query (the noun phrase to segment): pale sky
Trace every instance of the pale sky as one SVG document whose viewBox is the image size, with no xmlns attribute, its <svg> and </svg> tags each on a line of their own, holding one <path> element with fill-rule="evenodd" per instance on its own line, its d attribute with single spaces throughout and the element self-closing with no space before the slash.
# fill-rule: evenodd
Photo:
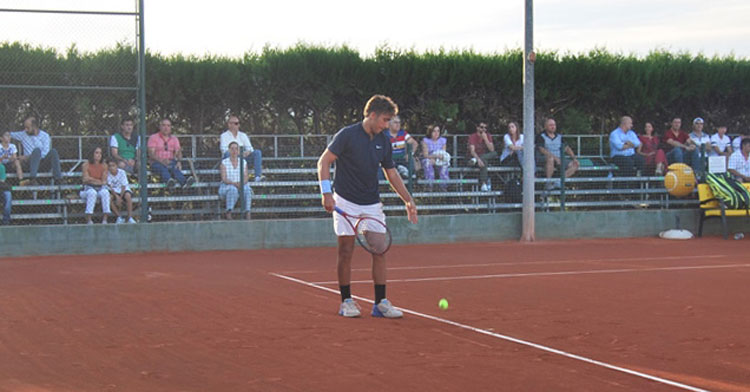
<svg viewBox="0 0 750 392">
<path fill-rule="evenodd" d="M 435 50 L 440 49 L 470 49 L 482 53 L 502 52 L 523 46 L 523 0 L 486 1 L 482 0 L 442 1 L 383 0 L 375 1 L 329 0 L 308 1 L 288 0 L 243 1 L 218 0 L 203 1 L 145 0 L 146 46 L 150 51 L 165 54 L 241 56 L 248 51 L 259 52 L 267 44 L 277 47 L 288 47 L 301 41 L 328 46 L 345 44 L 359 51 L 362 56 L 372 56 L 376 47 L 386 45 L 395 49 Z M 643 55 L 655 49 L 708 55 L 729 55 L 750 58 L 750 22 L 750 0 L 535 0 L 535 49 L 579 53 L 599 48 L 621 53 Z M 82 16 L 0 13 L 1 40 L 26 42 L 30 44 L 66 48 L 74 42 L 83 50 L 93 50 L 119 42 L 134 42 L 135 23 L 132 17 L 112 16 Z M 3 0 L 1 8 L 35 8 L 113 11 L 133 11 L 135 0 Z"/>
</svg>

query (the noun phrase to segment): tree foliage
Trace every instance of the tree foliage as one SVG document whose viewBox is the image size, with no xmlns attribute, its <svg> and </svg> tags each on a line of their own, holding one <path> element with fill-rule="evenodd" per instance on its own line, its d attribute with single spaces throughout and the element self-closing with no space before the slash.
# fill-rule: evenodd
<svg viewBox="0 0 750 392">
<path fill-rule="evenodd" d="M 522 51 L 516 50 L 487 55 L 466 51 L 417 52 L 380 48 L 371 58 L 364 58 L 348 46 L 329 47 L 301 44 L 285 49 L 266 47 L 259 53 L 248 53 L 242 58 L 165 56 L 151 53 L 146 58 L 147 117 L 152 130 L 159 117 L 170 117 L 180 133 L 217 133 L 223 129 L 227 113 L 238 113 L 245 129 L 256 134 L 331 134 L 347 124 L 361 119 L 364 102 L 374 93 L 388 94 L 399 104 L 403 118 L 411 133 L 421 134 L 429 123 L 444 125 L 453 133 L 471 132 L 476 121 L 486 121 L 500 133 L 509 121 L 522 121 Z M 560 128 L 569 133 L 604 133 L 616 127 L 618 117 L 626 113 L 634 118 L 638 127 L 648 120 L 663 129 L 674 115 L 689 119 L 699 116 L 706 118 L 709 129 L 723 123 L 733 132 L 743 131 L 750 120 L 746 104 L 750 101 L 750 61 L 733 57 L 711 58 L 657 51 L 642 58 L 596 50 L 583 54 L 540 53 L 535 64 L 537 125 L 547 116 L 557 117 Z M 0 85 L 136 87 L 136 56 L 133 48 L 121 45 L 93 53 L 80 53 L 74 45 L 64 53 L 17 43 L 0 44 Z M 35 113 L 54 134 L 99 134 L 115 128 L 122 115 L 136 116 L 136 94 L 131 91 L 96 91 L 69 89 L 30 89 L 6 88 L 0 89 L 0 120 L 7 130 L 17 128 L 25 115 Z"/>
</svg>

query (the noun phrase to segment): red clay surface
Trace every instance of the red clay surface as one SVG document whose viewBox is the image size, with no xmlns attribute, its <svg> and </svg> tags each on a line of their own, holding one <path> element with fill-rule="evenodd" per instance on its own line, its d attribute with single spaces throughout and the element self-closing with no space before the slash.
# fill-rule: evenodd
<svg viewBox="0 0 750 392">
<path fill-rule="evenodd" d="M 0 260 L 0 390 L 5 391 L 450 391 L 677 391 L 682 389 L 410 314 L 400 321 L 369 318 L 370 304 L 359 301 L 366 313 L 360 320 L 337 317 L 339 295 L 272 276 L 274 272 L 313 283 L 335 280 L 335 248 L 51 257 Z M 407 246 L 396 246 L 390 251 L 388 296 L 397 306 L 531 342 L 702 389 L 720 391 L 750 391 L 750 262 L 748 242 L 708 238 L 682 242 L 653 239 L 560 241 L 523 244 L 514 242 Z M 369 258 L 359 249 L 355 256 L 354 280 L 369 280 Z M 354 283 L 352 293 L 372 299 L 372 284 Z M 448 298 L 451 308 L 442 312 L 436 305 L 441 297 Z"/>
</svg>

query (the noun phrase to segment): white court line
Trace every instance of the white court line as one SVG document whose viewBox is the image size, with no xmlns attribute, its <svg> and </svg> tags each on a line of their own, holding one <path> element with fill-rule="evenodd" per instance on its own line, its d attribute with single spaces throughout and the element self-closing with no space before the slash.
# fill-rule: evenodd
<svg viewBox="0 0 750 392">
<path fill-rule="evenodd" d="M 502 278 L 531 277 L 540 276 L 554 276 L 577 275 L 602 274 L 667 271 L 698 270 L 750 267 L 750 264 L 728 264 L 724 265 L 679 266 L 673 267 L 636 268 L 626 269 L 581 270 L 573 271 L 547 272 L 494 274 L 480 275 L 458 276 L 420 278 L 388 279 L 388 283 L 415 282 L 438 281 L 468 280 Z M 320 281 L 311 283 L 318 284 L 338 284 L 338 281 Z M 371 283 L 373 280 L 355 280 L 350 283 Z"/>
<path fill-rule="evenodd" d="M 589 259 L 532 261 L 507 262 L 468 264 L 434 265 L 420 266 L 387 267 L 389 271 L 394 270 L 412 270 L 441 269 L 481 267 L 521 265 L 552 264 L 587 263 L 616 262 L 651 261 L 679 260 L 694 259 L 707 259 L 724 258 L 728 255 L 692 255 L 690 256 L 679 256 L 647 257 L 616 258 L 598 259 Z M 311 270 L 300 270 L 298 271 L 285 271 L 281 273 L 290 274 L 318 273 L 329 271 Z M 372 268 L 359 268 L 357 269 L 352 269 L 352 271 L 370 271 Z"/>
<path fill-rule="evenodd" d="M 403 308 L 399 308 L 402 312 L 431 320 L 450 325 L 485 335 L 497 338 L 562 356 L 627 374 L 690 391 L 697 392 L 709 392 L 708 390 L 702 389 L 667 379 L 614 365 L 567 352 L 528 341 L 474 327 L 438 317 Z M 339 291 L 316 284 L 291 277 L 274 273 L 269 273 L 273 276 L 300 284 L 339 295 Z M 372 300 L 357 296 L 352 296 L 356 299 L 368 303 L 374 303 Z"/>
</svg>

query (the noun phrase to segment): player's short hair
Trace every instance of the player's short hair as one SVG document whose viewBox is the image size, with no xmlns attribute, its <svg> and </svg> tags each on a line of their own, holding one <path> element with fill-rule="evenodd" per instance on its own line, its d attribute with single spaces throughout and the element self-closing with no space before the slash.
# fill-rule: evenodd
<svg viewBox="0 0 750 392">
<path fill-rule="evenodd" d="M 385 114 L 398 115 L 398 107 L 394 101 L 390 98 L 384 95 L 374 95 L 369 99 L 365 105 L 364 110 L 365 116 L 369 116 L 372 112 L 378 115 Z"/>
<path fill-rule="evenodd" d="M 127 122 L 131 122 L 135 123 L 134 119 L 131 117 L 127 116 L 122 118 L 120 124 L 122 125 L 126 123 Z"/>
</svg>

